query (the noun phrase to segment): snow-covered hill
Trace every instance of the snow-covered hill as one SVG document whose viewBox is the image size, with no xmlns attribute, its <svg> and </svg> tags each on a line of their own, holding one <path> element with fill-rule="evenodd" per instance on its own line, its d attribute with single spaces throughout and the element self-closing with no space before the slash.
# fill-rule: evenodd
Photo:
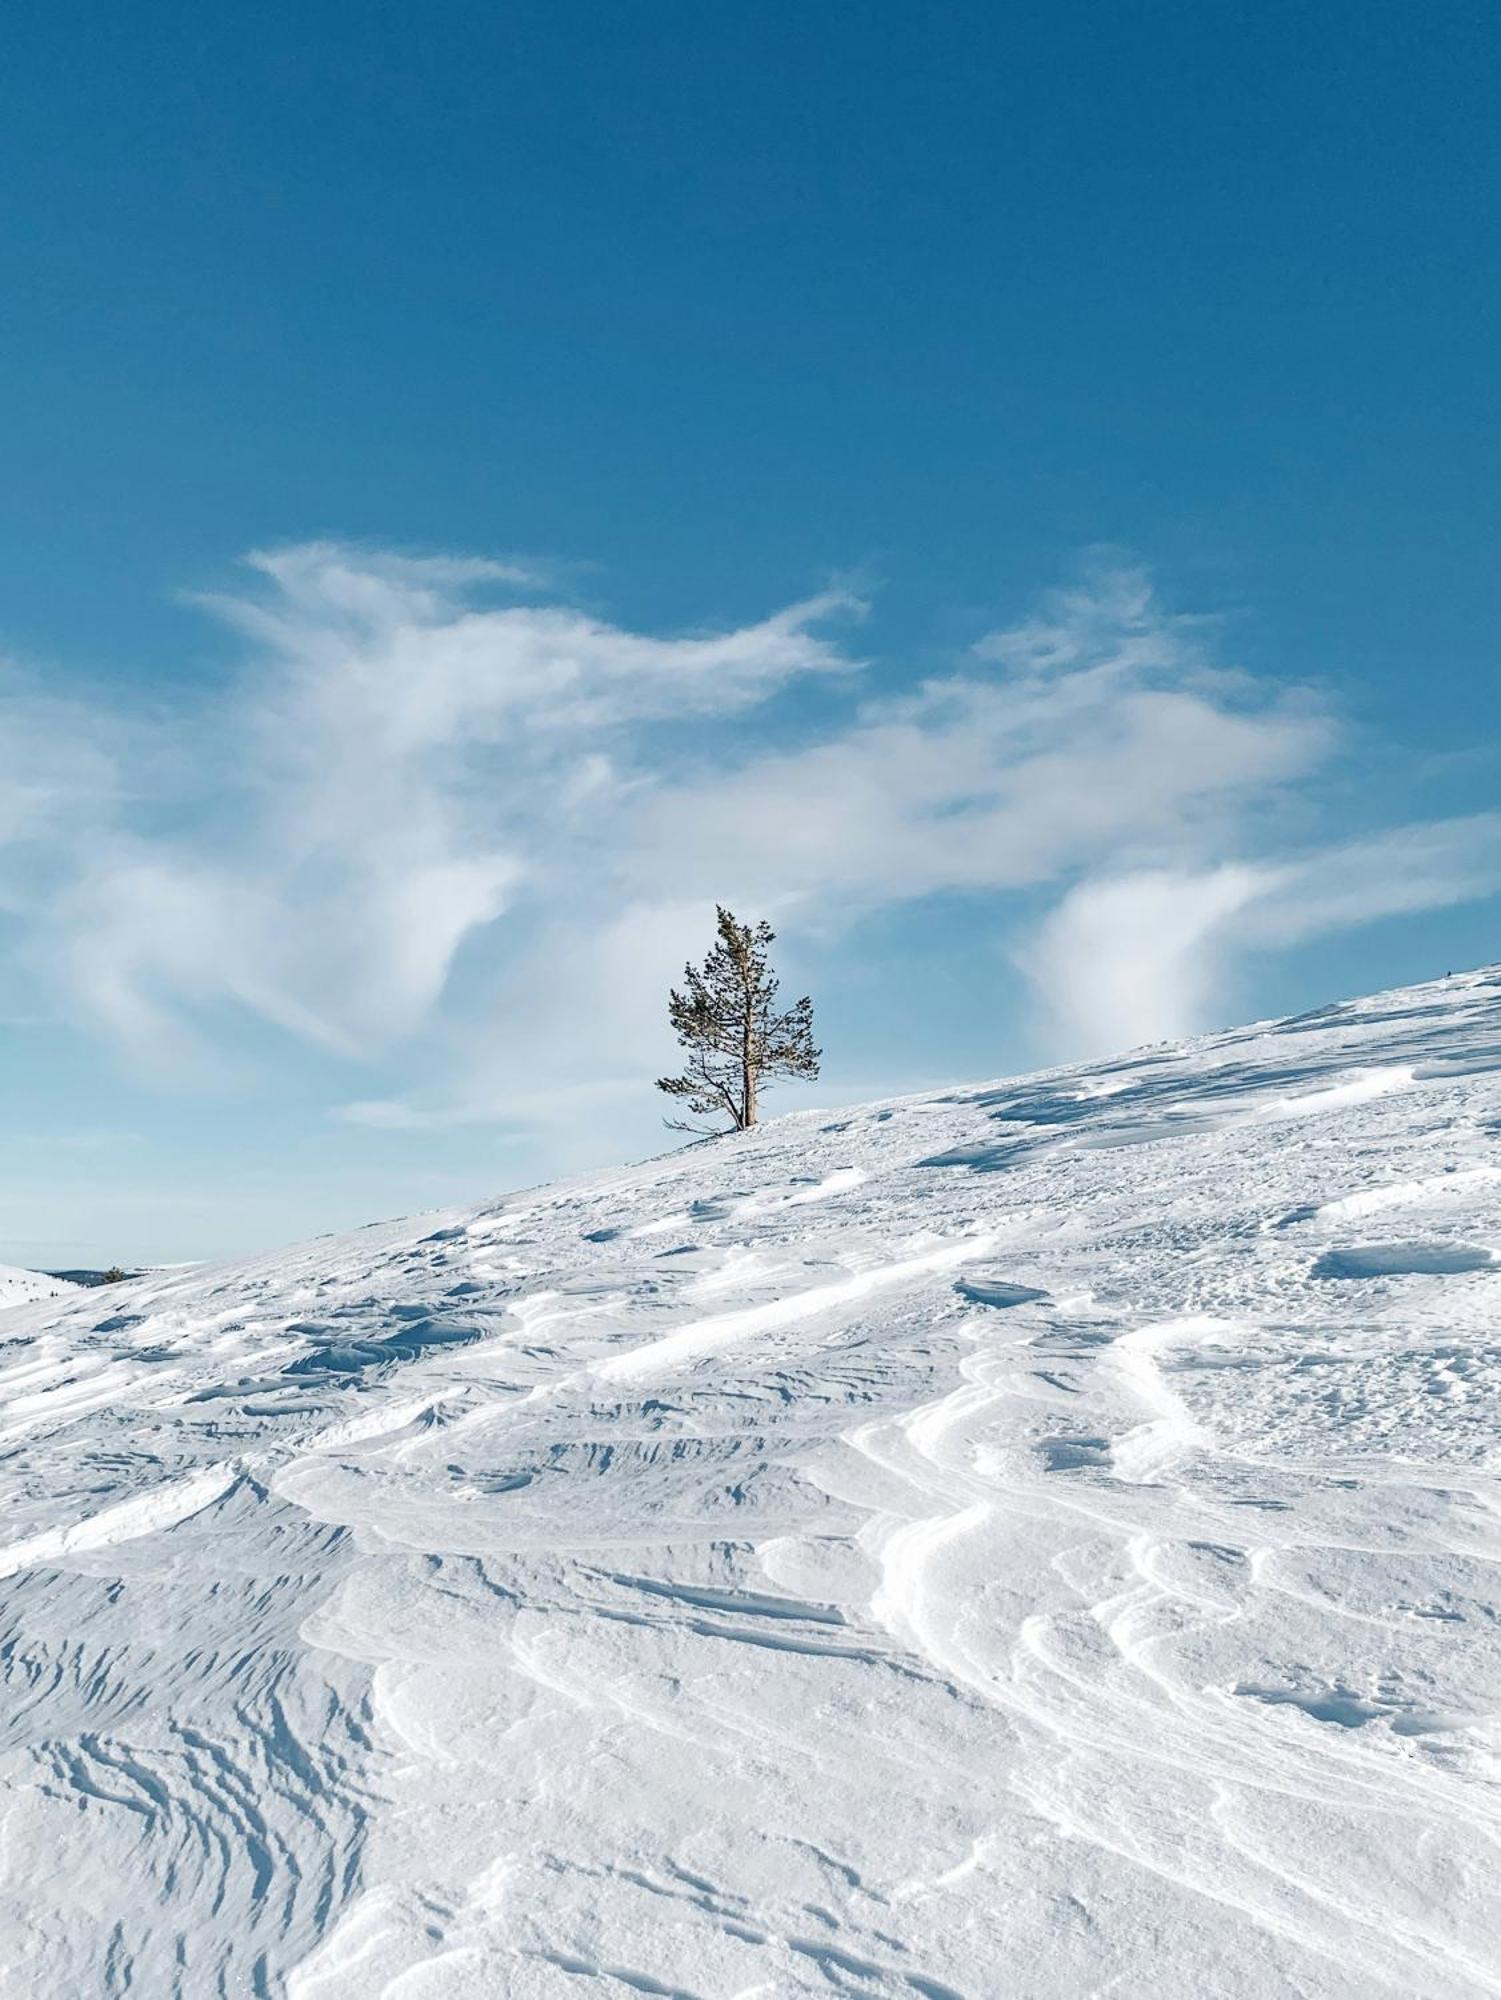
<svg viewBox="0 0 1501 2000">
<path fill-rule="evenodd" d="M 290 1995 L 292 2000 L 646 1994 L 709 2000 L 838 1992 L 936 2000 L 1040 1996 L 1468 1996 L 1501 1991 L 1501 975 L 1489 972 L 1067 1072 L 782 1122 L 644 1166 L 261 1258 L 7 1312 L 0 1325 L 6 1506 L 3 1994 Z"/>
<path fill-rule="evenodd" d="M 74 1292 L 77 1288 L 65 1280 L 53 1278 L 44 1273 L 6 1265 L 0 1265 L 0 1310 L 19 1304 L 62 1296 Z"/>
</svg>

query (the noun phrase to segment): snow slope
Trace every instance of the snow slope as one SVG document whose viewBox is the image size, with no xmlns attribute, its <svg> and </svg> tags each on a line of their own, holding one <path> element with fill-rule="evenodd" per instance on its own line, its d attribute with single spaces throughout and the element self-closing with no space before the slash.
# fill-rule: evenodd
<svg viewBox="0 0 1501 2000">
<path fill-rule="evenodd" d="M 1078 1996 L 1474 1996 L 1501 1991 L 1501 974 L 1491 971 L 1071 1071 L 778 1123 L 643 1166 L 216 1270 L 196 1270 L 7 1312 L 0 1324 L 7 1541 L 0 1989 L 6 1996 L 287 1994 L 290 2000 L 438 2000 L 438 1996 Z"/>
<path fill-rule="evenodd" d="M 13 1305 L 60 1296 L 74 1291 L 78 1288 L 65 1280 L 56 1279 L 40 1272 L 0 1264 L 0 1311 Z"/>
</svg>

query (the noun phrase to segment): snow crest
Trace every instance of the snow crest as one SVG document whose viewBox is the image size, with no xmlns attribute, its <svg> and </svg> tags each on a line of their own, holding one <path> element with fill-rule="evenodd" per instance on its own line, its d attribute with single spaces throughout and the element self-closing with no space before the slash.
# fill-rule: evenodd
<svg viewBox="0 0 1501 2000">
<path fill-rule="evenodd" d="M 79 1288 L 67 1280 L 54 1278 L 42 1272 L 0 1264 L 0 1311 L 15 1305 L 66 1295 L 75 1291 Z"/>
<path fill-rule="evenodd" d="M 357 2000 L 635 1993 L 708 2000 L 837 1992 L 935 2000 L 1076 1996 L 1501 1995 L 1501 975 L 1483 972 L 1084 1068 L 777 1123 L 639 1167 L 255 1260 L 13 1306 L 0 1323 L 0 1475 L 5 1491 L 0 1993 Z"/>
</svg>

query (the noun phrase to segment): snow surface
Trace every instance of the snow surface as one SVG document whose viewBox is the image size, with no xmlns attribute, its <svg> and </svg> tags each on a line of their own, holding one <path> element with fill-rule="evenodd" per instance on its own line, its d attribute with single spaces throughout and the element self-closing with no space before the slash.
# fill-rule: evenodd
<svg viewBox="0 0 1501 2000">
<path fill-rule="evenodd" d="M 438 1996 L 1082 1996 L 1501 1994 L 1501 976 L 1492 971 L 1070 1071 L 778 1123 L 635 1168 L 223 1268 L 155 1277 L 0 1318 L 6 1530 L 2 1992 L 11 1995 L 287 1995 L 289 2000 L 436 2000 Z"/>
<path fill-rule="evenodd" d="M 0 1310 L 19 1304 L 76 1292 L 79 1288 L 68 1281 L 54 1278 L 44 1273 L 0 1264 Z"/>
</svg>

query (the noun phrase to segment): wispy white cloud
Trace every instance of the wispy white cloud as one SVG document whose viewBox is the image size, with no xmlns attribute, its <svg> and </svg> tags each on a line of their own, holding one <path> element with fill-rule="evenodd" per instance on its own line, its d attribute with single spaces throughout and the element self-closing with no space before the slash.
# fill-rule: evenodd
<svg viewBox="0 0 1501 2000">
<path fill-rule="evenodd" d="M 1350 928 L 1378 919 L 1451 906 L 1493 893 L 1501 884 L 1501 813 L 1491 812 L 1396 827 L 1353 841 L 1341 842 L 1269 871 L 1268 887 L 1254 905 L 1254 921 L 1248 925 L 1248 942 L 1282 946 L 1325 932 Z"/>
<path fill-rule="evenodd" d="M 1335 746 L 1335 723 L 1311 691 L 1269 687 L 1211 668 L 1189 623 L 1147 613 L 1144 582 L 1112 573 L 1102 581 L 1103 603 L 1074 593 L 1048 623 L 983 641 L 971 662 L 907 695 L 865 706 L 848 727 L 822 741 L 659 788 L 638 814 L 637 868 L 644 882 L 675 854 L 678 881 L 702 894 L 733 880 L 762 900 L 786 893 L 886 901 L 944 890 L 998 889 L 1053 880 L 1127 847 L 1149 854 L 1213 849 L 1280 788 L 1312 771 Z M 1123 599 L 1130 614 L 1118 633 L 1105 608 Z"/>
<path fill-rule="evenodd" d="M 1115 871 L 1078 882 L 1013 954 L 1037 992 L 1039 1035 L 1044 1045 L 1063 1056 L 1095 1054 L 1222 1024 L 1227 995 L 1249 956 L 1388 917 L 1451 906 L 1501 890 L 1501 814 L 1483 814 L 1396 828 L 1366 839 L 1334 845 L 1288 861 L 1223 864 L 1203 869 Z"/>
<path fill-rule="evenodd" d="M 1168 614 L 1139 568 L 1105 563 L 914 688 L 873 698 L 845 639 L 859 602 L 830 590 L 732 631 L 658 635 L 629 631 L 558 597 L 558 579 L 530 564 L 406 556 L 314 543 L 252 555 L 244 586 L 197 600 L 239 638 L 241 662 L 188 713 L 128 727 L 0 681 L 0 897 L 77 1013 L 141 1056 L 169 1065 L 236 1045 L 254 1020 L 358 1062 L 422 1033 L 399 1094 L 351 1096 L 349 1121 L 389 1130 L 481 1121 L 584 1130 L 593 1153 L 615 1144 L 592 1124 L 639 1098 L 663 1051 L 661 987 L 700 938 L 713 899 L 742 900 L 781 918 L 795 957 L 798 932 L 828 934 L 862 913 L 944 892 L 972 898 L 976 937 L 1006 930 L 1005 891 L 1052 898 L 1051 911 L 1013 951 L 1035 989 L 1047 1044 L 1068 1054 L 1189 1030 L 1213 1017 L 1241 955 L 1370 918 L 1484 893 L 1501 881 L 1501 842 L 1491 819 L 1448 822 L 1300 855 L 1286 850 L 1301 798 L 1342 744 L 1339 720 L 1319 694 L 1226 669 L 1215 622 Z M 846 703 L 841 721 L 826 699 L 762 732 L 758 708 L 811 676 Z"/>
<path fill-rule="evenodd" d="M 200 600 L 251 642 L 246 664 L 219 699 L 187 720 L 194 755 L 181 761 L 186 827 L 160 801 L 53 835 L 72 860 L 60 890 L 35 910 L 46 951 L 79 1007 L 138 1054 L 180 1062 L 187 1028 L 206 1030 L 216 1009 L 242 1009 L 347 1055 L 368 1053 L 419 1027 L 436 1003 L 464 940 L 499 917 L 566 846 L 571 822 L 620 794 L 607 740 L 661 716 L 734 714 L 799 674 L 846 671 L 848 659 L 814 628 L 853 605 L 833 592 L 731 633 L 645 638 L 568 607 L 475 601 L 479 593 L 535 583 L 511 565 L 376 555 L 319 545 L 252 556 L 253 589 Z M 41 759 L 24 738 L 15 752 L 30 774 L 12 797 L 10 841 L 43 832 L 67 802 L 52 773 L 68 768 L 70 726 L 63 717 Z"/>
<path fill-rule="evenodd" d="M 1087 880 L 1074 886 L 1013 955 L 1036 989 L 1038 1038 L 1043 1047 L 1063 1058 L 1099 1054 L 1153 1040 L 1184 1035 L 1206 1023 L 1222 995 L 1224 940 L 1247 906 L 1266 891 L 1270 871 L 1246 864 L 1225 864 L 1204 870 L 1151 869 Z"/>
</svg>

